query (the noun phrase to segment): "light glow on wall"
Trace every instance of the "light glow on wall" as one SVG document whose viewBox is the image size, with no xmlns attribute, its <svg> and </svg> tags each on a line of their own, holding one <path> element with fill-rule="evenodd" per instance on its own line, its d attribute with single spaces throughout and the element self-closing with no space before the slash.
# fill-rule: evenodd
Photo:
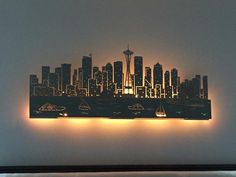
<svg viewBox="0 0 236 177">
<path fill-rule="evenodd" d="M 67 132 L 74 131 L 88 130 L 92 131 L 109 132 L 109 134 L 124 134 L 129 132 L 133 130 L 133 131 L 137 130 L 143 132 L 151 132 L 155 133 L 156 132 L 160 133 L 160 131 L 166 132 L 167 131 L 173 131 L 173 130 L 182 132 L 189 131 L 197 131 L 207 128 L 205 129 L 214 128 L 215 124 L 218 117 L 219 113 L 216 112 L 217 108 L 215 107 L 219 105 L 217 105 L 215 100 L 211 94 L 212 102 L 212 119 L 208 120 L 193 120 L 175 119 L 157 118 L 153 119 L 149 118 L 131 119 L 120 119 L 98 118 L 78 118 L 62 117 L 57 119 L 45 118 L 37 118 L 35 119 L 29 118 L 29 105 L 30 104 L 26 103 L 24 109 L 24 120 L 30 127 L 38 129 L 39 131 L 47 129 L 59 127 Z"/>
</svg>

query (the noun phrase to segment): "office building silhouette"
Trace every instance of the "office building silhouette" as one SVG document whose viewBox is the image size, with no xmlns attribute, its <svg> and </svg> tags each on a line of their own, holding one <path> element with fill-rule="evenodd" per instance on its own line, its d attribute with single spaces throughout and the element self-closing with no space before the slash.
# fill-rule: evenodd
<svg viewBox="0 0 236 177">
<path fill-rule="evenodd" d="M 90 78 L 91 80 L 92 76 L 92 57 L 91 55 L 89 56 L 83 56 L 82 61 L 82 70 L 83 80 L 82 84 L 83 82 L 82 87 L 84 88 L 88 88 L 88 82 Z"/>
<path fill-rule="evenodd" d="M 65 94 L 66 93 L 66 89 L 67 85 L 70 85 L 71 83 L 71 64 L 61 64 L 61 76 L 62 90 Z"/>
<path fill-rule="evenodd" d="M 134 59 L 134 79 L 135 93 L 136 91 L 137 86 L 143 86 L 143 57 L 141 56 L 135 56 Z"/>
<path fill-rule="evenodd" d="M 116 88 L 120 90 L 124 89 L 123 88 L 123 65 L 122 61 L 118 61 L 114 62 L 114 83 L 116 84 Z"/>
</svg>

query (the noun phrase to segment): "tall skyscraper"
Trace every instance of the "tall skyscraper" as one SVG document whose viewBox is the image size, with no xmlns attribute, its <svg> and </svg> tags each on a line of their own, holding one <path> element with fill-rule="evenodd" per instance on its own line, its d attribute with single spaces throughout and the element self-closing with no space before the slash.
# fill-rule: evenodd
<svg viewBox="0 0 236 177">
<path fill-rule="evenodd" d="M 30 96 L 33 96 L 34 94 L 34 88 L 37 84 L 38 86 L 39 81 L 38 83 L 38 79 L 37 75 L 33 74 L 31 74 L 30 77 Z"/>
<path fill-rule="evenodd" d="M 49 73 L 49 87 L 53 87 L 56 91 L 58 88 L 58 75 L 55 73 Z"/>
<path fill-rule="evenodd" d="M 61 64 L 62 81 L 62 91 L 66 92 L 66 87 L 67 85 L 71 85 L 71 64 Z"/>
<path fill-rule="evenodd" d="M 171 71 L 171 85 L 177 87 L 178 81 L 178 72 L 176 68 L 173 68 Z"/>
<path fill-rule="evenodd" d="M 113 80 L 113 68 L 111 63 L 107 63 L 105 67 L 107 72 L 108 78 L 108 88 L 111 84 L 112 86 Z"/>
<path fill-rule="evenodd" d="M 107 92 L 108 86 L 108 74 L 106 70 L 106 68 L 104 65 L 102 68 L 102 92 L 105 92 L 103 93 Z"/>
<path fill-rule="evenodd" d="M 136 87 L 139 86 L 143 86 L 143 60 L 142 56 L 135 56 L 134 59 L 134 75 L 135 79 L 134 77 L 135 83 L 134 83 L 135 85 L 135 94 L 136 92 Z"/>
<path fill-rule="evenodd" d="M 49 76 L 50 70 L 50 66 L 42 66 L 42 83 L 44 86 L 48 86 L 49 82 Z"/>
<path fill-rule="evenodd" d="M 194 97 L 193 90 L 193 81 L 191 80 L 185 79 L 184 82 L 183 81 L 180 85 L 179 92 L 179 97 L 185 99 L 192 99 Z"/>
<path fill-rule="evenodd" d="M 145 67 L 145 77 L 144 84 L 147 90 L 147 97 L 151 97 L 152 82 L 151 72 L 151 68 L 149 67 Z"/>
<path fill-rule="evenodd" d="M 145 80 L 151 85 L 152 85 L 152 81 L 151 72 L 151 68 L 149 67 L 145 67 Z"/>
<path fill-rule="evenodd" d="M 93 68 L 93 74 L 92 74 L 94 79 L 96 72 L 100 71 L 99 70 L 99 67 L 95 66 Z"/>
<path fill-rule="evenodd" d="M 89 56 L 83 56 L 82 61 L 82 65 L 83 81 L 83 88 L 88 88 L 88 82 L 90 78 L 91 80 L 92 76 L 92 57 L 91 55 Z"/>
<path fill-rule="evenodd" d="M 168 71 L 166 71 L 164 75 L 164 79 L 165 83 L 164 82 L 165 88 L 165 97 L 168 98 L 172 98 L 172 87 L 170 85 L 170 72 Z"/>
<path fill-rule="evenodd" d="M 177 97 L 179 97 L 180 86 L 181 82 L 180 76 L 178 76 L 177 81 L 177 86 L 178 84 L 177 91 Z"/>
<path fill-rule="evenodd" d="M 156 84 L 160 84 L 163 88 L 163 72 L 162 65 L 159 63 L 158 63 L 154 65 L 153 74 L 153 85 L 154 83 L 153 87 L 155 88 Z"/>
<path fill-rule="evenodd" d="M 187 97 L 187 93 L 186 95 L 187 90 L 187 86 L 186 81 L 181 83 L 180 82 L 179 88 L 179 92 L 178 97 L 182 99 L 188 98 Z"/>
<path fill-rule="evenodd" d="M 61 90 L 62 90 L 62 76 L 61 67 L 57 67 L 56 69 L 55 67 L 55 73 L 57 74 L 58 78 L 58 88 L 56 89 Z"/>
<path fill-rule="evenodd" d="M 197 83 L 197 90 L 196 88 L 197 92 L 196 91 L 197 95 L 195 95 L 199 98 L 200 98 L 201 90 L 201 76 L 200 75 L 196 75 Z"/>
<path fill-rule="evenodd" d="M 72 78 L 72 85 L 75 86 L 77 85 L 77 81 L 78 75 L 77 69 L 74 69 L 73 75 Z"/>
<path fill-rule="evenodd" d="M 169 71 L 165 71 L 164 77 L 165 85 L 164 83 L 165 87 L 166 89 L 169 85 L 170 87 L 170 75 Z"/>
<path fill-rule="evenodd" d="M 200 98 L 201 88 L 201 79 L 200 75 L 196 75 L 195 78 L 192 79 L 193 87 L 193 97 L 196 98 Z"/>
<path fill-rule="evenodd" d="M 115 62 L 114 63 L 114 83 L 116 83 L 117 87 L 117 89 L 122 89 L 123 87 L 123 82 L 122 84 L 123 77 L 122 79 L 123 75 L 123 65 L 122 61 L 117 61 Z"/>
<path fill-rule="evenodd" d="M 178 70 L 175 68 L 174 67 L 171 71 L 171 85 L 173 89 L 173 93 L 174 97 L 177 97 L 177 92 L 178 94 L 177 90 L 178 92 Z"/>
<path fill-rule="evenodd" d="M 82 67 L 79 67 L 78 70 L 78 86 L 79 88 L 83 88 L 83 76 Z"/>
<path fill-rule="evenodd" d="M 208 99 L 208 77 L 207 76 L 203 76 L 203 97 L 204 99 Z"/>
</svg>

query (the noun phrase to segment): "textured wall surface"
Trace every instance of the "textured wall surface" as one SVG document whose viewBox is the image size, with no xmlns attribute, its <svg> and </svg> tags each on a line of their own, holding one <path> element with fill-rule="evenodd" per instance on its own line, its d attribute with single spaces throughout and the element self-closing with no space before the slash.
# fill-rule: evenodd
<svg viewBox="0 0 236 177">
<path fill-rule="evenodd" d="M 236 13 L 235 9 L 236 1 L 201 0 L 197 1 L 181 0 L 177 1 L 159 0 L 141 1 L 137 0 L 119 1 L 98 0 L 80 1 L 34 1 L 0 0 L 0 7 L 0 138 L 0 165 L 58 165 L 103 164 L 175 164 L 198 163 L 236 163 L 236 113 L 235 109 L 236 83 L 235 77 L 236 55 L 236 27 L 235 23 Z M 197 74 L 204 74 L 208 76 L 213 119 L 208 121 L 160 120 L 128 120 L 90 119 L 55 120 L 45 119 L 32 120 L 28 118 L 28 82 L 29 74 L 33 73 L 40 74 L 40 66 L 45 65 L 55 66 L 69 62 L 76 68 L 81 65 L 81 57 L 91 52 L 93 53 L 93 64 L 100 66 L 118 59 L 124 60 L 122 53 L 128 43 L 136 55 L 143 55 L 146 65 L 152 66 L 157 62 L 163 63 L 165 69 L 178 68 L 182 77 L 189 78 Z"/>
</svg>

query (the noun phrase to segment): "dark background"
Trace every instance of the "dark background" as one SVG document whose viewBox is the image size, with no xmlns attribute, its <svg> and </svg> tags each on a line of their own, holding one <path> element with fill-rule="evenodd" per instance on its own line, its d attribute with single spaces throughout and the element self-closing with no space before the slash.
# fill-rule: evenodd
<svg viewBox="0 0 236 177">
<path fill-rule="evenodd" d="M 202 163 L 236 163 L 236 113 L 235 109 L 236 83 L 235 77 L 236 55 L 235 47 L 236 43 L 236 1 L 231 0 L 152 0 L 143 1 L 137 0 L 96 0 L 72 1 L 52 0 L 48 1 L 22 0 L 0 0 L 0 142 L 0 165 L 66 165 L 97 164 L 169 164 Z M 112 62 L 118 59 L 124 60 L 122 52 L 126 48 L 128 43 L 136 55 L 143 55 L 146 65 L 152 66 L 157 62 L 163 63 L 165 69 L 178 68 L 182 77 L 190 78 L 197 74 L 208 74 L 210 98 L 212 102 L 212 121 L 157 120 L 122 120 L 96 119 L 81 119 L 65 120 L 41 119 L 33 120 L 28 118 L 28 84 L 29 74 L 33 73 L 40 74 L 41 65 L 57 66 L 63 63 L 72 63 L 75 68 L 81 65 L 81 57 L 93 52 L 93 65 L 104 65 L 108 62 Z"/>
</svg>

